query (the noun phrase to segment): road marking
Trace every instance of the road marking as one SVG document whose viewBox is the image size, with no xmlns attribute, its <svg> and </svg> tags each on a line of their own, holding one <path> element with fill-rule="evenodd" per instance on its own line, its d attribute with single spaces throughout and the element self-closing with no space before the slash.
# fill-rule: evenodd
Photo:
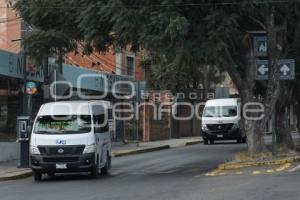
<svg viewBox="0 0 300 200">
<path fill-rule="evenodd" d="M 299 170 L 300 168 L 300 163 L 299 165 L 289 170 L 288 172 L 294 172 Z"/>
<path fill-rule="evenodd" d="M 265 172 L 269 173 L 274 173 L 276 171 L 274 169 L 270 169 Z"/>
<path fill-rule="evenodd" d="M 219 174 L 220 172 L 221 174 L 221 170 L 215 170 L 211 172 L 204 174 L 207 176 L 215 176 Z"/>
<path fill-rule="evenodd" d="M 198 178 L 204 176 L 201 174 L 194 176 L 194 178 Z M 205 176 L 207 176 L 206 174 Z"/>
<path fill-rule="evenodd" d="M 287 163 L 285 164 L 280 167 L 276 169 L 276 172 L 281 172 L 289 168 L 289 166 L 290 168 L 292 164 L 291 163 Z"/>
<path fill-rule="evenodd" d="M 255 175 L 261 174 L 261 171 L 256 170 L 258 171 L 253 171 L 252 174 Z"/>
<path fill-rule="evenodd" d="M 162 171 L 158 173 L 160 174 L 170 174 L 176 172 L 176 170 L 172 170 L 170 171 Z"/>
</svg>

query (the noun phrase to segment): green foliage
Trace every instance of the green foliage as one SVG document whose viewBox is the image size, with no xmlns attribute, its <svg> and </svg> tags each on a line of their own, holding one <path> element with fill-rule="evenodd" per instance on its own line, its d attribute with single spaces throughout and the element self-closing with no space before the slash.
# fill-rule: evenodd
<svg viewBox="0 0 300 200">
<path fill-rule="evenodd" d="M 275 3 L 270 0 L 259 1 L 253 0 L 226 0 L 222 1 L 214 0 L 132 0 L 79 0 L 75 1 L 61 0 L 18 0 L 15 7 L 20 12 L 21 16 L 34 30 L 25 43 L 30 54 L 34 55 L 55 54 L 59 51 L 67 52 L 75 49 L 78 41 L 85 43 L 85 52 L 90 53 L 94 51 L 106 51 L 110 46 L 123 47 L 128 44 L 132 44 L 132 50 L 147 49 L 151 55 L 154 75 L 161 81 L 165 81 L 165 77 L 169 77 L 172 81 L 179 80 L 186 83 L 190 76 L 196 76 L 201 74 L 193 73 L 194 69 L 201 71 L 202 66 L 208 65 L 217 66 L 222 70 L 237 70 L 237 75 L 241 80 L 249 78 L 249 51 L 252 47 L 252 40 L 249 31 L 266 30 L 266 16 L 271 6 L 275 7 L 276 20 L 278 24 L 286 24 L 281 33 L 279 42 L 283 49 L 285 56 L 298 57 L 299 41 L 293 39 L 299 37 L 296 29 L 299 18 L 299 5 L 298 1 L 280 2 Z M 175 84 L 166 84 L 162 87 L 168 87 Z M 234 83 L 239 84 L 235 78 Z"/>
<path fill-rule="evenodd" d="M 26 53 L 39 60 L 48 55 L 54 55 L 63 54 L 69 51 L 76 49 L 78 40 L 82 39 L 82 34 L 78 28 L 76 16 L 79 11 L 76 6 L 81 6 L 75 1 L 71 1 L 53 0 L 49 1 L 43 0 L 18 0 L 14 7 L 20 14 L 23 20 L 33 29 L 24 39 L 24 44 Z"/>
</svg>

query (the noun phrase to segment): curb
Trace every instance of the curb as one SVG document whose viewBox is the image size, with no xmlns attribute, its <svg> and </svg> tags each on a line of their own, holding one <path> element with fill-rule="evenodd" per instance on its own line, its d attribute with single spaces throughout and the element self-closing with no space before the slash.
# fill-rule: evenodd
<svg viewBox="0 0 300 200">
<path fill-rule="evenodd" d="M 186 142 L 184 146 L 196 145 L 197 144 L 203 143 L 203 140 L 199 140 L 195 141 L 192 141 Z"/>
<path fill-rule="evenodd" d="M 294 159 L 294 161 L 300 161 L 300 156 L 295 156 Z"/>
<path fill-rule="evenodd" d="M 150 152 L 162 150 L 171 148 L 170 145 L 164 145 L 160 146 L 154 147 L 139 149 L 125 151 L 115 152 L 112 153 L 112 157 L 118 157 L 130 155 L 145 153 Z"/>
<path fill-rule="evenodd" d="M 26 178 L 32 176 L 32 174 L 33 174 L 31 170 L 23 170 L 25 171 L 20 171 L 8 173 L 4 175 L 0 176 L 0 181 L 16 180 L 19 179 Z"/>
<path fill-rule="evenodd" d="M 290 157 L 288 158 L 275 160 L 267 161 L 261 161 L 257 162 L 253 161 L 249 162 L 244 162 L 228 163 L 220 164 L 218 167 L 219 170 L 225 170 L 238 169 L 250 167 L 261 166 L 279 165 L 282 165 L 287 163 L 291 163 L 295 161 L 296 161 L 296 157 Z M 300 156 L 298 159 L 300 160 Z"/>
</svg>

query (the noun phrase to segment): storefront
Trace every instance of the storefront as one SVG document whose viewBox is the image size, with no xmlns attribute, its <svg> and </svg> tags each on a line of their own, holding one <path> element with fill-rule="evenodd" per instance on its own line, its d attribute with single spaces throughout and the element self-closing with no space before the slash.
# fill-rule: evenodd
<svg viewBox="0 0 300 200">
<path fill-rule="evenodd" d="M 29 63 L 27 57 L 26 68 L 26 80 L 25 82 L 24 69 L 24 56 L 20 54 L 17 54 L 0 50 L 0 133 L 0 141 L 16 141 L 16 122 L 17 116 L 24 115 L 29 113 L 33 118 L 39 109 L 40 105 L 45 102 L 53 101 L 49 94 L 49 86 L 47 87 L 43 84 L 44 79 L 42 67 L 33 67 Z M 123 101 L 122 100 L 114 98 L 113 93 L 123 94 L 127 92 L 126 89 L 118 87 L 116 91 L 113 91 L 113 83 L 120 81 L 133 81 L 133 79 L 126 76 L 123 76 L 95 71 L 80 67 L 64 64 L 63 67 L 63 74 L 60 78 L 52 81 L 67 81 L 72 86 L 67 90 L 72 90 L 73 94 L 70 100 L 80 99 L 77 92 L 80 90 L 82 94 L 89 95 L 102 95 L 105 91 L 107 94 L 103 99 L 113 102 Z M 123 124 L 120 122 L 116 122 L 115 133 L 114 139 L 120 139 L 123 134 Z M 30 82 L 37 86 L 37 93 L 33 95 L 27 95 L 25 85 Z M 53 72 L 56 67 L 53 60 L 49 59 L 49 72 Z M 83 77 L 79 85 L 78 82 L 79 77 Z M 104 78 L 106 83 L 104 85 Z M 59 76 L 55 76 L 56 79 Z"/>
<path fill-rule="evenodd" d="M 23 56 L 21 55 L 0 50 L 0 141 L 16 141 L 16 122 L 17 116 L 24 114 L 26 106 L 23 105 L 28 104 L 26 96 L 24 94 L 24 73 Z M 28 81 L 34 81 L 37 85 L 37 93 L 29 98 L 31 106 L 30 109 L 33 113 L 37 111 L 39 107 L 43 102 L 43 93 L 42 86 L 43 76 L 42 71 L 38 68 L 33 71 L 26 70 L 27 72 L 26 76 Z"/>
</svg>

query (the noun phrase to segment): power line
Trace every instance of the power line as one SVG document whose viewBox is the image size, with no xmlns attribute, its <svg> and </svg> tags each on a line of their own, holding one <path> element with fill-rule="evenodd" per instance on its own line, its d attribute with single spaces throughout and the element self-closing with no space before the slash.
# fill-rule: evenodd
<svg viewBox="0 0 300 200">
<path fill-rule="evenodd" d="M 99 57 L 97 54 L 93 53 L 89 56 L 93 56 L 96 61 L 101 61 L 100 63 L 105 67 L 110 70 L 112 69 L 108 66 L 106 66 L 106 64 L 110 65 L 113 68 L 119 69 L 123 72 L 127 72 L 126 67 L 126 65 L 121 62 L 122 63 L 118 62 L 115 62 L 115 64 L 117 64 L 121 66 L 122 67 L 115 66 L 113 61 L 112 61 L 105 57 Z M 80 47 L 79 51 L 80 49 L 82 54 L 83 51 L 83 47 L 84 48 L 82 44 L 79 44 L 79 49 Z M 132 72 L 132 73 L 136 74 L 140 74 L 144 73 L 140 71 L 138 72 L 134 71 L 136 72 Z M 103 60 L 107 63 L 105 64 L 104 62 L 103 64 Z"/>
</svg>

